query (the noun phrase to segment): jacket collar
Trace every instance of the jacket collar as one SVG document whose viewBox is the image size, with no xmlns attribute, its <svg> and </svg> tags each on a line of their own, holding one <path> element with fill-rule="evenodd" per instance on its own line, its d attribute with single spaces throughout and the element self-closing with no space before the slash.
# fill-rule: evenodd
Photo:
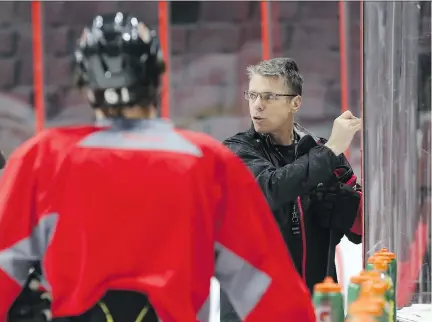
<svg viewBox="0 0 432 322">
<path fill-rule="evenodd" d="M 307 135 L 311 135 L 316 141 L 320 139 L 319 138 L 315 136 L 308 130 L 298 123 L 294 122 L 293 130 L 295 135 L 296 137 L 297 135 L 297 141 L 298 141 Z M 269 134 L 264 134 L 256 132 L 254 128 L 253 123 L 251 123 L 251 126 L 249 130 L 251 133 L 263 139 L 270 144 L 273 145 L 271 138 Z"/>
<path fill-rule="evenodd" d="M 95 127 L 109 127 L 121 129 L 128 129 L 139 128 L 166 129 L 173 128 L 172 122 L 168 120 L 160 118 L 150 119 L 135 119 L 113 118 L 103 118 L 95 120 Z"/>
</svg>

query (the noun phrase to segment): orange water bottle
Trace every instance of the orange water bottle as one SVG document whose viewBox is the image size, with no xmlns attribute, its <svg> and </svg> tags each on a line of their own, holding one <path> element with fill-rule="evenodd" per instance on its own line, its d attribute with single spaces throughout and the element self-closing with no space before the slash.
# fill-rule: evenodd
<svg viewBox="0 0 432 322">
<path fill-rule="evenodd" d="M 382 302 L 377 301 L 372 298 L 363 298 L 356 301 L 349 306 L 348 311 L 348 318 L 354 317 L 358 315 L 367 315 L 373 318 L 374 322 L 387 322 L 383 314 L 383 309 Z"/>
</svg>

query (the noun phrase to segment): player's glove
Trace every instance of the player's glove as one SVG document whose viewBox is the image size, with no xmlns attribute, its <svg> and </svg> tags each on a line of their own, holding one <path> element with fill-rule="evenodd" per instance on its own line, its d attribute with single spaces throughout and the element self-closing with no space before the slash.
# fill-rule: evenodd
<svg viewBox="0 0 432 322">
<path fill-rule="evenodd" d="M 310 210 L 314 218 L 322 227 L 338 231 L 345 233 L 349 231 L 353 225 L 359 208 L 361 199 L 357 191 L 356 179 L 351 168 L 347 166 L 341 166 L 336 169 L 334 178 L 331 183 L 325 185 L 320 183 L 310 196 Z"/>
</svg>

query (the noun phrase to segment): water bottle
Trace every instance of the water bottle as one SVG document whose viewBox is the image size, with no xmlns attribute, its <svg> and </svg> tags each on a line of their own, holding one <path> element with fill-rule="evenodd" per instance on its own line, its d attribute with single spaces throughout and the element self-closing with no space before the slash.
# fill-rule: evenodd
<svg viewBox="0 0 432 322">
<path fill-rule="evenodd" d="M 352 276 L 350 280 L 350 282 L 347 289 L 347 304 L 348 306 L 352 303 L 357 300 L 360 292 L 361 286 L 361 284 L 365 282 L 371 278 L 361 272 L 360 275 Z"/>
<path fill-rule="evenodd" d="M 371 280 L 365 282 L 361 285 L 361 289 L 359 293 L 359 299 L 374 299 L 379 305 L 383 307 L 382 320 L 386 322 L 390 322 L 391 307 L 385 296 L 388 288 L 388 285 L 384 282 L 380 280 L 375 280 L 371 279 Z"/>
<path fill-rule="evenodd" d="M 388 258 L 390 262 L 389 265 L 389 274 L 392 279 L 394 290 L 396 294 L 397 290 L 397 261 L 395 253 L 389 252 L 387 249 L 383 248 L 375 254 L 375 256 L 380 257 L 382 256 Z"/>
<path fill-rule="evenodd" d="M 382 302 L 378 301 L 373 298 L 363 298 L 359 299 L 351 304 L 348 309 L 348 319 L 354 318 L 355 316 L 362 315 L 366 315 L 372 318 L 374 322 L 387 322 L 383 313 L 383 309 Z"/>
<path fill-rule="evenodd" d="M 395 301 L 396 299 L 394 287 L 392 280 L 389 274 L 389 260 L 382 258 L 378 261 L 379 257 L 373 264 L 373 266 L 375 271 L 379 272 L 381 280 L 387 284 L 386 299 L 388 301 L 390 308 L 389 322 L 393 322 L 396 321 L 396 310 Z"/>
<path fill-rule="evenodd" d="M 344 322 L 344 304 L 343 297 L 341 292 L 342 288 L 339 284 L 335 283 L 331 277 L 326 277 L 322 283 L 319 283 L 314 286 L 313 301 L 317 322 Z"/>
</svg>

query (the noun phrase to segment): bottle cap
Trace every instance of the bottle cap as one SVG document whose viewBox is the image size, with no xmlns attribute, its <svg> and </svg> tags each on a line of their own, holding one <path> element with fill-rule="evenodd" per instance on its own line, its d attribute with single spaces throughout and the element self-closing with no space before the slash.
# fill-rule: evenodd
<svg viewBox="0 0 432 322">
<path fill-rule="evenodd" d="M 378 254 L 379 255 L 374 255 L 368 258 L 367 262 L 369 263 L 367 264 L 373 264 L 378 261 L 387 261 L 389 264 L 390 260 L 389 258 L 385 256 L 381 256 Z"/>
<path fill-rule="evenodd" d="M 384 296 L 389 287 L 389 286 L 386 282 L 382 281 L 376 281 L 372 284 L 372 288 L 373 290 L 376 294 Z"/>
<path fill-rule="evenodd" d="M 361 290 L 360 288 L 359 298 L 357 299 L 361 300 L 365 299 L 369 300 L 373 299 L 374 303 L 377 303 L 380 307 L 384 308 L 385 306 L 385 300 L 382 294 L 377 293 L 377 292 L 373 287 L 373 282 L 369 283 L 367 282 L 363 284 Z"/>
<path fill-rule="evenodd" d="M 350 282 L 354 284 L 361 284 L 366 281 L 370 279 L 369 278 L 367 275 L 355 275 L 350 278 Z"/>
<path fill-rule="evenodd" d="M 388 270 L 388 261 L 380 260 L 378 260 L 373 263 L 375 269 L 377 269 L 379 271 L 384 272 Z"/>
<path fill-rule="evenodd" d="M 396 254 L 395 254 L 391 252 L 379 252 L 380 253 L 376 253 L 374 256 L 378 257 L 382 256 L 387 257 L 391 260 L 396 259 Z"/>
<path fill-rule="evenodd" d="M 326 277 L 322 283 L 319 283 L 315 284 L 314 288 L 314 292 L 329 293 L 340 293 L 342 289 L 342 288 L 339 284 L 335 283 L 332 277 Z"/>
<path fill-rule="evenodd" d="M 360 289 L 359 296 L 373 296 L 375 295 L 373 290 L 372 287 L 372 286 L 374 282 L 372 280 L 368 280 L 363 283 L 362 284 Z"/>
<path fill-rule="evenodd" d="M 376 257 L 375 253 L 374 255 L 370 256 L 367 260 L 367 263 L 373 263 L 375 261 Z"/>
<path fill-rule="evenodd" d="M 354 302 L 349 306 L 348 313 L 351 317 L 351 315 L 362 314 L 367 314 L 375 317 L 380 316 L 383 310 L 383 309 L 380 304 L 372 298 L 362 298 Z"/>
<path fill-rule="evenodd" d="M 376 271 L 362 271 L 360 274 L 360 276 L 366 276 L 370 279 L 378 280 L 382 277 L 381 276 L 380 272 Z"/>
</svg>

